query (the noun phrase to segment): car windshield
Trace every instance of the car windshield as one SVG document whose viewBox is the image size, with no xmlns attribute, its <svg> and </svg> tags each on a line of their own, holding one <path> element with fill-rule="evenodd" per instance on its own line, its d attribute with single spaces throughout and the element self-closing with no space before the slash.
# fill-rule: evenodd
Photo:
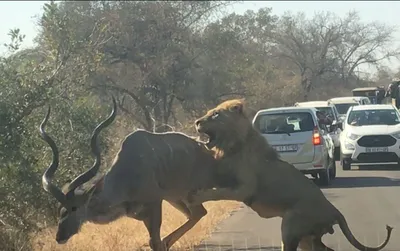
<svg viewBox="0 0 400 251">
<path fill-rule="evenodd" d="M 380 110 L 376 109 L 378 110 L 369 110 L 351 111 L 348 117 L 347 122 L 349 124 L 353 126 L 376 125 L 396 125 L 400 123 L 400 119 L 398 115 L 395 110 L 387 110 L 389 109 L 382 110 L 384 109 Z"/>
<path fill-rule="evenodd" d="M 308 112 L 297 112 L 295 113 L 288 113 L 266 114 L 260 115 L 255 119 L 254 127 L 262 133 L 265 134 L 296 133 L 299 132 L 313 131 L 314 127 L 314 122 L 310 113 Z"/>
<path fill-rule="evenodd" d="M 335 117 L 333 113 L 333 109 L 330 107 L 316 107 L 317 110 L 323 113 L 327 116 L 331 117 L 333 120 Z"/>
<path fill-rule="evenodd" d="M 352 106 L 358 105 L 358 103 L 342 103 L 340 104 L 335 104 L 335 106 L 339 114 L 346 114 L 349 108 Z"/>
</svg>

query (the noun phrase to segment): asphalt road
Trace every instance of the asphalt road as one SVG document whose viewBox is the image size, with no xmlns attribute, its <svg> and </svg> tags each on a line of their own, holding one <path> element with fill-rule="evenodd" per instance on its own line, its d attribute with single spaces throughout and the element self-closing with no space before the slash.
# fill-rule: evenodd
<svg viewBox="0 0 400 251">
<path fill-rule="evenodd" d="M 391 239 L 384 250 L 389 251 L 400 251 L 400 169 L 385 167 L 372 167 L 364 168 L 352 167 L 352 171 L 342 171 L 340 164 L 337 162 L 338 176 L 331 186 L 323 189 L 325 195 L 345 216 L 350 228 L 357 239 L 365 245 L 376 246 L 383 241 L 386 235 L 385 225 L 389 224 L 394 228 Z M 281 218 L 267 219 L 262 219 L 248 207 L 244 206 L 221 224 L 217 230 L 195 250 L 218 250 L 222 251 L 229 250 L 280 250 L 281 237 L 280 232 Z M 328 234 L 323 237 L 323 242 L 328 246 L 336 251 L 347 251 L 356 250 L 346 240 L 337 224 L 334 228 L 335 232 L 333 235 Z"/>
</svg>

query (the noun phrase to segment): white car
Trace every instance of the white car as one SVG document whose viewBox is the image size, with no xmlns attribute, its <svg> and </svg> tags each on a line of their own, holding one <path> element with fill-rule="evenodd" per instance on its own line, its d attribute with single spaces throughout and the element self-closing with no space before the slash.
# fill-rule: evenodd
<svg viewBox="0 0 400 251">
<path fill-rule="evenodd" d="M 334 150 L 333 142 L 325 125 L 320 125 L 316 115 L 317 109 L 309 107 L 282 107 L 280 108 L 272 108 L 258 111 L 253 120 L 253 126 L 266 138 L 268 142 L 279 154 L 281 159 L 293 165 L 303 173 L 312 175 L 315 178 L 319 178 L 321 185 L 329 185 L 331 181 L 336 177 L 336 163 L 333 158 Z"/>
<path fill-rule="evenodd" d="M 392 104 L 375 104 L 371 105 L 353 106 L 349 108 L 346 119 L 343 123 L 343 130 L 340 136 L 341 151 L 340 158 L 343 170 L 350 170 L 352 165 L 376 165 L 399 164 L 400 152 L 400 115 L 398 110 Z"/>
<path fill-rule="evenodd" d="M 360 96 L 353 96 L 353 100 L 354 99 L 361 105 L 365 105 L 372 104 L 369 98 L 368 97 Z"/>
<path fill-rule="evenodd" d="M 335 159 L 339 161 L 340 148 L 340 144 L 339 140 L 341 131 L 341 126 L 337 126 L 341 120 L 339 118 L 339 114 L 335 106 L 331 103 L 327 101 L 311 101 L 307 102 L 298 102 L 293 106 L 300 107 L 313 107 L 331 117 L 334 123 L 330 126 L 328 126 L 329 131 L 329 135 L 330 135 L 334 143 L 335 149 Z"/>
<path fill-rule="evenodd" d="M 355 97 L 349 96 L 351 97 L 338 97 L 330 99 L 327 101 L 333 104 L 338 112 L 340 121 L 344 121 L 346 115 L 348 110 L 351 106 L 366 104 L 368 104 L 369 100 L 368 98 L 364 97 Z M 366 98 L 368 101 L 365 101 Z"/>
</svg>

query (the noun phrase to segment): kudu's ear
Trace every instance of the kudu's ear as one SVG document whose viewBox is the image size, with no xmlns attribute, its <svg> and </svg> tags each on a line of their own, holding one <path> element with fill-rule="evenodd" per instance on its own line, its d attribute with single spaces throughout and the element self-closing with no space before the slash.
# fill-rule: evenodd
<svg viewBox="0 0 400 251">
<path fill-rule="evenodd" d="M 64 184 L 62 188 L 62 191 L 65 195 L 68 191 L 68 187 L 72 180 L 71 179 L 67 179 L 65 184 Z"/>
<path fill-rule="evenodd" d="M 104 176 L 103 176 L 95 183 L 94 187 L 95 185 L 96 189 L 102 189 L 104 185 Z"/>
<path fill-rule="evenodd" d="M 102 189 L 104 185 L 104 176 L 102 177 L 92 185 L 92 187 L 85 193 L 89 196 L 91 196 L 95 191 L 96 190 L 102 190 Z"/>
</svg>

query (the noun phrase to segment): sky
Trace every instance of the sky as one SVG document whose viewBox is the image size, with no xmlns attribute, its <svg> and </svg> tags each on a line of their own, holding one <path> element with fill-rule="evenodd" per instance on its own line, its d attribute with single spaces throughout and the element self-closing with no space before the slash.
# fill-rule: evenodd
<svg viewBox="0 0 400 251">
<path fill-rule="evenodd" d="M 377 21 L 391 25 L 400 26 L 399 12 L 400 8 L 400 1 L 248 1 L 236 3 L 228 9 L 233 11 L 238 14 L 242 14 L 249 9 L 256 11 L 260 8 L 271 7 L 274 14 L 281 15 L 286 11 L 298 12 L 299 11 L 304 12 L 308 17 L 312 17 L 315 12 L 322 11 L 330 11 L 340 16 L 344 16 L 348 12 L 352 10 L 358 11 L 362 21 L 368 22 Z M 9 38 L 7 34 L 11 28 L 20 28 L 22 34 L 26 35 L 25 41 L 23 45 L 25 48 L 33 45 L 33 40 L 37 32 L 35 25 L 35 16 L 42 14 L 42 7 L 45 1 L 0 1 L 0 54 L 3 56 L 6 51 L 3 44 L 9 42 Z M 395 46 L 400 46 L 400 31 L 396 35 Z M 394 68 L 400 67 L 400 62 L 393 62 Z"/>
</svg>

